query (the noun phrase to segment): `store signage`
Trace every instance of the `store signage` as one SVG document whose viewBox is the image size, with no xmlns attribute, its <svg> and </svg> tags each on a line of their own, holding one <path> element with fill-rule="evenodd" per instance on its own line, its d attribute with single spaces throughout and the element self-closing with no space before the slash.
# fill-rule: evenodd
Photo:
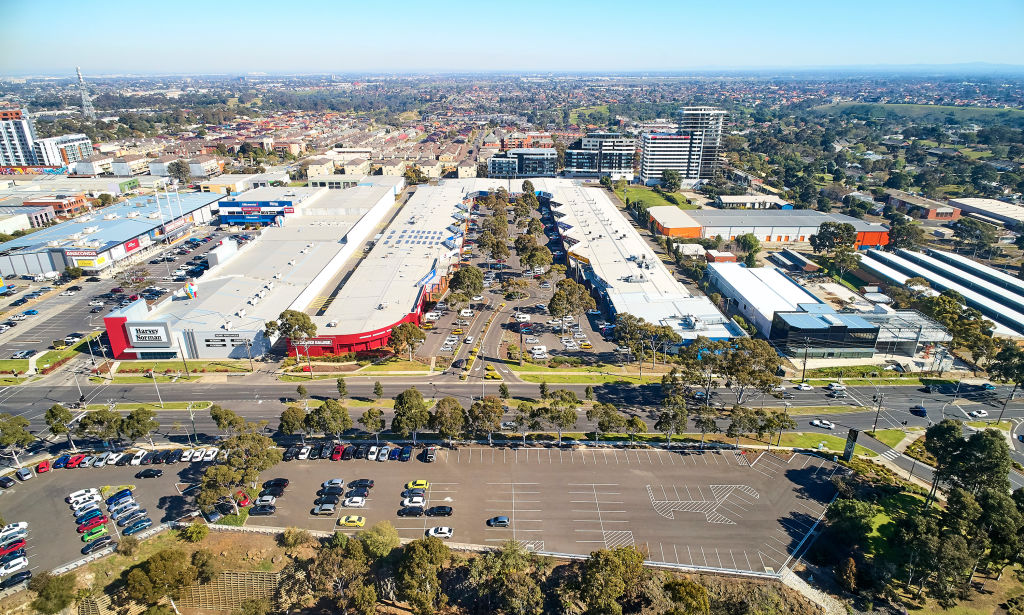
<svg viewBox="0 0 1024 615">
<path fill-rule="evenodd" d="M 170 335 L 168 326 L 164 323 L 140 322 L 128 322 L 125 326 L 132 347 L 158 347 L 165 348 L 170 346 Z"/>
<path fill-rule="evenodd" d="M 65 252 L 66 256 L 73 257 L 80 257 L 78 256 L 87 257 L 91 257 L 96 256 L 97 252 L 94 250 L 66 250 Z"/>
<path fill-rule="evenodd" d="M 260 213 L 261 209 L 259 206 L 254 207 L 250 206 L 242 206 L 241 209 L 242 213 L 246 214 L 253 213 Z"/>
<path fill-rule="evenodd" d="M 284 213 L 294 213 L 295 211 L 296 210 L 292 207 L 285 207 L 283 210 Z"/>
<path fill-rule="evenodd" d="M 127 253 L 139 248 L 139 238 L 134 238 L 124 244 L 124 248 Z"/>
<path fill-rule="evenodd" d="M 333 341 L 330 339 L 318 339 L 314 338 L 305 340 L 293 342 L 293 346 L 333 346 Z"/>
</svg>

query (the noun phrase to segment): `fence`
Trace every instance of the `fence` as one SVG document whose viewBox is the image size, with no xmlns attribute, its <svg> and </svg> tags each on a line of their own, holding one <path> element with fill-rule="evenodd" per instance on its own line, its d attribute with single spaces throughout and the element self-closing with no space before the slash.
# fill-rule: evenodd
<svg viewBox="0 0 1024 615">
<path fill-rule="evenodd" d="M 179 607 L 212 610 L 236 610 L 245 600 L 256 599 L 268 599 L 274 604 L 281 576 L 279 572 L 251 571 L 223 571 L 210 584 L 193 585 L 185 589 L 177 603 Z"/>
</svg>

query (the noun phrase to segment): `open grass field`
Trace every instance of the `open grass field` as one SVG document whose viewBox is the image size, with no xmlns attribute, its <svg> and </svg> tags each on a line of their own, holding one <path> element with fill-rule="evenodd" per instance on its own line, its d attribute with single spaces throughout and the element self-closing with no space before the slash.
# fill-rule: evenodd
<svg viewBox="0 0 1024 615">
<path fill-rule="evenodd" d="M 627 199 L 631 202 L 639 201 L 647 207 L 662 206 L 675 206 L 675 204 L 667 200 L 660 194 L 650 189 L 636 186 L 629 186 L 623 191 L 616 191 L 616 193 L 623 202 Z M 681 209 L 697 209 L 697 207 L 690 204 L 677 205 Z M 678 198 L 682 199 L 681 194 Z"/>
<path fill-rule="evenodd" d="M 577 108 L 570 111 L 569 123 L 576 124 L 579 120 L 579 112 L 590 113 L 597 111 L 602 111 L 607 114 L 609 111 L 608 105 L 596 105 L 594 106 Z"/>
<path fill-rule="evenodd" d="M 831 113 L 841 113 L 852 109 L 855 115 L 866 117 L 883 117 L 889 113 L 912 119 L 935 121 L 940 121 L 951 115 L 960 121 L 1001 122 L 1006 122 L 1016 125 L 1024 124 L 1024 109 L 1001 109 L 997 108 L 910 104 L 878 104 L 840 103 L 831 105 L 821 105 L 813 109 Z"/>
</svg>

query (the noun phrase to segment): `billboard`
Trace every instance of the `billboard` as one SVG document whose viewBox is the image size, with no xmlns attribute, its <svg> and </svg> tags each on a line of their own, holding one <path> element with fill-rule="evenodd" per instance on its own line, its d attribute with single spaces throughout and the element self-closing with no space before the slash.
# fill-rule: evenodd
<svg viewBox="0 0 1024 615">
<path fill-rule="evenodd" d="M 131 346 L 141 348 L 166 348 L 170 347 L 170 334 L 169 329 L 166 323 L 154 322 L 126 322 L 125 326 Z"/>
<path fill-rule="evenodd" d="M 850 429 L 848 433 L 846 445 L 843 455 L 843 460 L 849 462 L 853 457 L 857 439 L 860 431 L 856 429 Z"/>
<path fill-rule="evenodd" d="M 134 238 L 124 244 L 124 248 L 126 253 L 128 253 L 138 248 L 139 246 L 139 238 Z"/>
</svg>

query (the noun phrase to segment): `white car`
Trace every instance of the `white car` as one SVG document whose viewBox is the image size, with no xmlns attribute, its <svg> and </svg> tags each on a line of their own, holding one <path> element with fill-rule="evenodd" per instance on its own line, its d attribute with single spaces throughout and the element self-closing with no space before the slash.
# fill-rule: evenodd
<svg viewBox="0 0 1024 615">
<path fill-rule="evenodd" d="M 130 462 L 130 465 L 136 466 L 140 465 L 142 460 L 146 456 L 146 452 L 142 450 L 136 452 Z"/>
<path fill-rule="evenodd" d="M 401 503 L 401 507 L 420 506 L 424 506 L 425 502 L 425 498 L 421 496 L 411 496 L 403 499 Z"/>
<path fill-rule="evenodd" d="M 781 385 L 777 385 L 770 388 L 771 392 L 782 392 L 786 390 L 784 386 Z"/>
<path fill-rule="evenodd" d="M 308 459 L 311 450 L 311 446 L 303 446 L 298 453 L 296 459 L 303 460 Z"/>
<path fill-rule="evenodd" d="M 7 563 L 0 567 L 0 575 L 8 575 L 21 569 L 27 567 L 28 563 L 27 557 L 22 556 Z"/>
<path fill-rule="evenodd" d="M 67 503 L 85 496 L 92 495 L 98 495 L 100 490 L 93 488 L 84 489 L 70 493 L 65 499 Z"/>
<path fill-rule="evenodd" d="M 567 349 L 574 350 L 578 349 L 578 344 L 574 341 L 572 340 L 568 340 L 564 342 L 564 347 Z"/>
<path fill-rule="evenodd" d="M 347 508 L 365 508 L 366 499 L 363 497 L 351 497 L 344 500 L 343 506 Z"/>
<path fill-rule="evenodd" d="M 335 478 L 323 482 L 321 486 L 322 488 L 335 487 L 344 487 L 345 483 L 344 479 L 340 478 Z"/>
<path fill-rule="evenodd" d="M 813 390 L 812 386 L 804 382 L 801 382 L 794 387 L 798 390 L 803 391 Z"/>
<path fill-rule="evenodd" d="M 124 457 L 124 453 L 113 453 L 107 458 L 106 465 L 114 465 Z"/>
<path fill-rule="evenodd" d="M 89 306 L 94 307 L 101 307 L 105 305 L 106 304 L 102 301 L 98 300 L 93 300 L 89 302 Z"/>
<path fill-rule="evenodd" d="M 845 385 L 838 383 L 831 383 L 825 388 L 832 391 L 845 391 L 846 389 Z"/>
<path fill-rule="evenodd" d="M 463 340 L 465 344 L 473 344 L 475 340 L 475 336 L 466 336 Z"/>
<path fill-rule="evenodd" d="M 191 461 L 194 452 L 193 449 L 185 449 L 180 458 L 180 462 L 187 462 Z M 194 451 L 197 452 L 199 451 Z"/>
<path fill-rule="evenodd" d="M 93 503 L 98 503 L 101 499 L 98 494 L 91 494 L 72 500 L 69 504 L 69 508 L 76 510 Z"/>
<path fill-rule="evenodd" d="M 578 340 L 586 340 L 586 334 L 582 332 L 576 332 L 573 337 L 577 339 Z"/>
<path fill-rule="evenodd" d="M 969 415 L 975 418 L 983 418 L 988 417 L 989 413 L 983 409 L 979 409 L 970 412 Z"/>
<path fill-rule="evenodd" d="M 24 314 L 16 314 L 12 316 L 11 315 L 10 320 L 15 321 L 22 321 L 27 319 L 27 316 Z"/>
<path fill-rule="evenodd" d="M 453 534 L 453 528 L 445 526 L 440 526 L 438 527 L 433 527 L 428 530 L 426 534 L 430 537 L 433 537 L 441 539 L 450 539 Z"/>
<path fill-rule="evenodd" d="M 208 449 L 203 457 L 203 461 L 207 462 L 211 462 L 215 460 L 218 453 L 219 449 L 215 447 L 211 447 L 213 448 Z"/>
<path fill-rule="evenodd" d="M 811 425 L 824 429 L 831 430 L 835 428 L 835 424 L 830 421 L 823 419 L 815 419 L 811 421 Z"/>
<path fill-rule="evenodd" d="M 66 290 L 58 294 L 61 296 L 74 296 L 76 293 L 76 291 Z"/>
<path fill-rule="evenodd" d="M 561 321 L 552 319 L 546 322 L 547 325 L 552 326 L 561 326 Z"/>
<path fill-rule="evenodd" d="M 377 461 L 384 462 L 388 461 L 388 459 L 391 449 L 389 446 L 382 446 L 379 450 L 377 456 Z"/>
<path fill-rule="evenodd" d="M 208 450 L 201 448 L 194 451 L 191 459 L 192 463 L 202 462 Z"/>
<path fill-rule="evenodd" d="M 482 301 L 484 297 L 481 295 L 475 295 L 470 299 L 473 301 Z"/>
<path fill-rule="evenodd" d="M 276 505 L 276 497 L 267 495 L 259 497 L 254 501 L 254 506 Z"/>
<path fill-rule="evenodd" d="M 27 530 L 28 526 L 28 522 L 16 522 L 3 526 L 5 527 L 0 528 L 0 536 L 14 530 Z"/>
<path fill-rule="evenodd" d="M 27 530 L 23 529 L 15 529 L 0 533 L 0 544 L 5 544 L 12 541 L 25 539 L 27 535 Z"/>
<path fill-rule="evenodd" d="M 379 450 L 377 446 L 370 446 L 366 455 L 366 459 L 369 461 L 376 461 Z"/>
<path fill-rule="evenodd" d="M 81 516 L 86 513 L 93 510 L 99 510 L 99 502 L 91 502 L 80 507 L 71 509 L 71 515 L 76 518 Z"/>
<path fill-rule="evenodd" d="M 531 336 L 529 337 L 525 337 L 524 339 L 524 343 L 530 344 L 534 344 L 539 343 L 539 339 L 535 337 Z"/>
</svg>

